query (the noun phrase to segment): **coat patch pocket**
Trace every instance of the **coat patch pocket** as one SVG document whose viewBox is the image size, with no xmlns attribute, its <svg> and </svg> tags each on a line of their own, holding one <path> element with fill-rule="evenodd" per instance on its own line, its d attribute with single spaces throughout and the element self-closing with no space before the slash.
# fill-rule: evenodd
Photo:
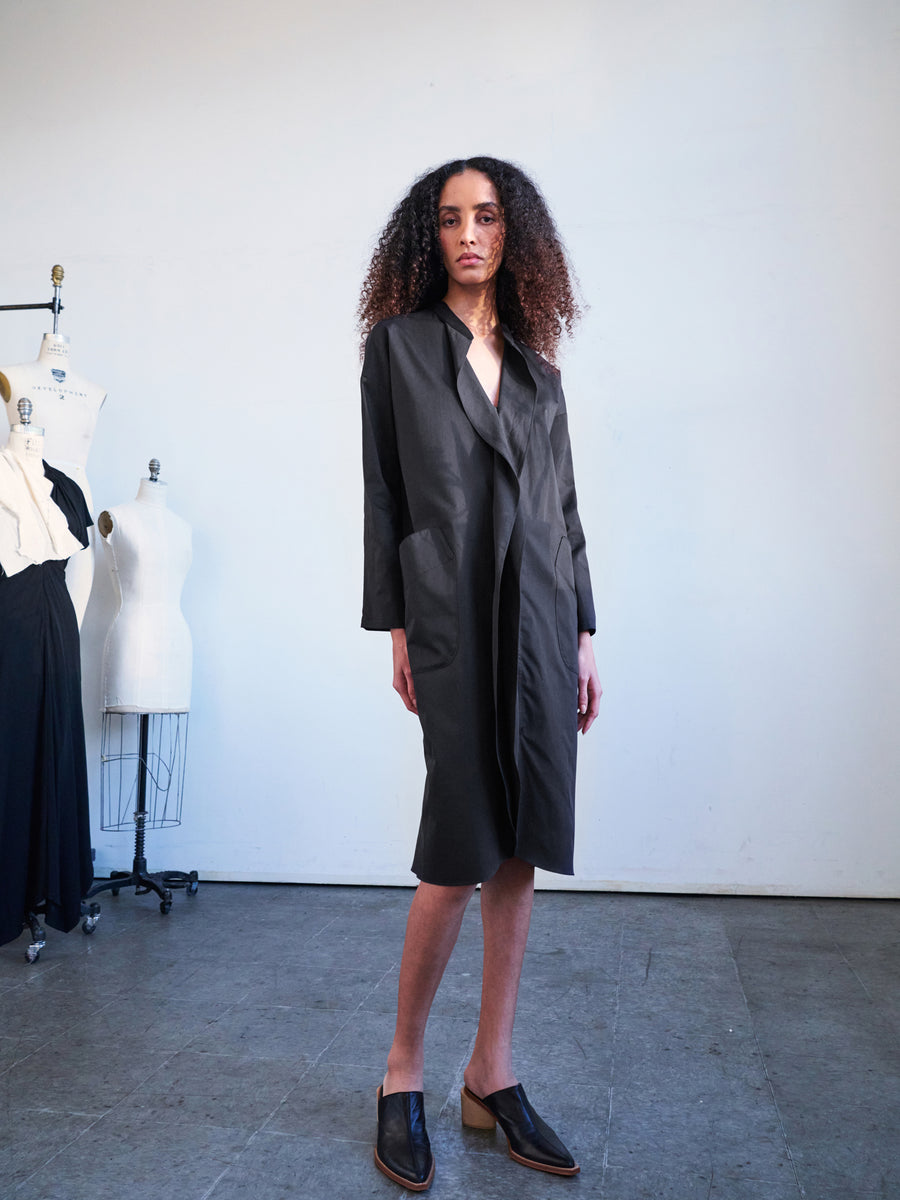
<svg viewBox="0 0 900 1200">
<path fill-rule="evenodd" d="M 446 537 L 439 528 L 421 530 L 409 535 L 400 543 L 399 554 L 404 586 L 407 644 L 411 666 L 414 672 L 430 670 L 449 664 L 457 653 L 459 621 L 457 593 L 458 574 L 456 557 Z"/>
<path fill-rule="evenodd" d="M 560 540 L 557 552 L 555 565 L 556 585 L 556 623 L 560 655 L 565 665 L 574 671 L 578 671 L 578 654 L 577 603 L 574 582 L 574 569 L 570 544 L 567 537 L 563 536 Z"/>
</svg>

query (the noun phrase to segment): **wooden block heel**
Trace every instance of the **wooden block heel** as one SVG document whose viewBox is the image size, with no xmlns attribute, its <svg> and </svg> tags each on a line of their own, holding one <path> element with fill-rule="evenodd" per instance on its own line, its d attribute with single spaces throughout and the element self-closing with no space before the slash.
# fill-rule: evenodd
<svg viewBox="0 0 900 1200">
<path fill-rule="evenodd" d="M 466 1127 L 489 1130 L 495 1128 L 496 1120 L 494 1115 L 481 1100 L 472 1093 L 464 1086 L 461 1090 L 462 1123 Z"/>
</svg>

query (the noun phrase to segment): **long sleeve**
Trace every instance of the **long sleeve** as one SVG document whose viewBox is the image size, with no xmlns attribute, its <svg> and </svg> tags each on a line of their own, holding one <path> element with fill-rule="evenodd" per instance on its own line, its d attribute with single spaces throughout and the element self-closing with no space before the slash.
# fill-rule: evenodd
<svg viewBox="0 0 900 1200">
<path fill-rule="evenodd" d="M 396 440 L 392 403 L 388 340 L 385 324 L 378 324 L 367 338 L 361 381 L 362 415 L 362 448 L 364 483 L 364 579 L 362 627 L 371 630 L 385 630 L 403 626 L 405 614 L 402 576 L 398 552 L 403 533 L 403 485 Z"/>
<path fill-rule="evenodd" d="M 559 408 L 551 429 L 551 442 L 561 503 L 572 554 L 577 605 L 578 629 L 593 634 L 597 628 L 589 568 L 587 559 L 585 539 L 578 511 L 565 399 L 560 384 L 558 393 Z"/>
</svg>

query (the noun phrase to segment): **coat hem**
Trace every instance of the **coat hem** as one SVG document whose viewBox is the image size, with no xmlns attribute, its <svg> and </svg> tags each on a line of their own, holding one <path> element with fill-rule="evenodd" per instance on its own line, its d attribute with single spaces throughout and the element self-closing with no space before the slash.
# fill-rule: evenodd
<svg viewBox="0 0 900 1200">
<path fill-rule="evenodd" d="M 416 870 L 414 862 L 410 869 L 420 882 L 428 883 L 432 886 L 455 887 L 475 887 L 491 879 L 505 862 L 517 857 L 531 866 L 549 873 L 564 876 L 575 876 L 574 866 L 563 869 L 557 866 L 551 866 L 520 855 L 508 855 L 500 858 L 494 868 L 490 873 L 475 879 L 464 879 L 451 882 L 426 878 Z"/>
</svg>

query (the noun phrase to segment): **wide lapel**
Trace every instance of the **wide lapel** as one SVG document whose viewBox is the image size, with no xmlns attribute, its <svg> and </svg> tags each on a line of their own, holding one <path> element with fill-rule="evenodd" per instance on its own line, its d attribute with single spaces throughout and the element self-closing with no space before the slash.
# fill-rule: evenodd
<svg viewBox="0 0 900 1200">
<path fill-rule="evenodd" d="M 478 434 L 517 471 L 516 462 L 507 441 L 504 426 L 498 418 L 498 413 L 487 398 L 467 360 L 467 355 L 472 339 L 471 332 L 446 304 L 440 302 L 434 310 L 445 325 L 452 352 L 459 398 L 468 419 Z"/>
<path fill-rule="evenodd" d="M 503 335 L 506 343 L 501 378 L 499 408 L 500 423 L 505 434 L 511 457 L 510 461 L 517 475 L 521 472 L 531 432 L 536 402 L 537 386 L 522 352 L 507 330 L 503 328 Z"/>
</svg>

